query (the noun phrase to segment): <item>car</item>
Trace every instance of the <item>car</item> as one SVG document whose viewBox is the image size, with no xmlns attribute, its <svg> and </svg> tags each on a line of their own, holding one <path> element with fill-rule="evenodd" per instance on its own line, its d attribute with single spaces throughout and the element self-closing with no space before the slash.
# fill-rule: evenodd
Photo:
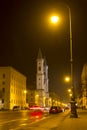
<svg viewBox="0 0 87 130">
<path fill-rule="evenodd" d="M 57 106 L 54 106 L 50 107 L 49 113 L 54 113 L 52 114 L 58 113 L 58 107 Z"/>
<path fill-rule="evenodd" d="M 58 113 L 63 112 L 63 111 L 62 107 L 58 106 L 54 106 L 50 107 L 49 113 Z"/>
<path fill-rule="evenodd" d="M 20 106 L 14 106 L 13 109 L 13 111 L 17 110 L 21 110 Z"/>
<path fill-rule="evenodd" d="M 21 107 L 21 110 L 29 110 L 29 107 Z"/>
<path fill-rule="evenodd" d="M 59 112 L 64 112 L 64 108 L 63 108 L 59 106 L 58 107 L 58 112 L 61 113 Z"/>
<path fill-rule="evenodd" d="M 42 118 L 43 116 L 43 111 L 39 109 L 37 109 L 30 112 L 30 116 L 31 120 L 33 117 L 34 119 L 37 118 Z"/>
<path fill-rule="evenodd" d="M 44 108 L 44 107 L 37 106 L 35 105 L 36 106 L 31 106 L 30 105 L 29 110 L 42 110 L 43 112 Z"/>
<path fill-rule="evenodd" d="M 29 109 L 32 110 L 40 109 L 40 107 L 35 105 L 34 106 L 30 106 Z"/>
</svg>

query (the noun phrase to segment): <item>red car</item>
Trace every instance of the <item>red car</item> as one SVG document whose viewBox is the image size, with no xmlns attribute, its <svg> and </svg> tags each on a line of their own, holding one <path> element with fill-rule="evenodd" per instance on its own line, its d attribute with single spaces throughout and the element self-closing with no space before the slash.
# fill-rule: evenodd
<svg viewBox="0 0 87 130">
<path fill-rule="evenodd" d="M 40 110 L 35 110 L 30 112 L 30 117 L 33 118 L 42 118 L 43 116 L 43 112 Z"/>
</svg>

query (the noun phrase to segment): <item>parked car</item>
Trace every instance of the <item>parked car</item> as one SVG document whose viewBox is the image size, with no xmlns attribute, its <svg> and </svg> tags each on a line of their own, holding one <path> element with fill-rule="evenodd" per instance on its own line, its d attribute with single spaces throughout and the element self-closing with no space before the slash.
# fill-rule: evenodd
<svg viewBox="0 0 87 130">
<path fill-rule="evenodd" d="M 63 112 L 63 109 L 59 106 L 52 106 L 49 111 L 49 113 L 54 113 L 52 114 L 57 113 Z"/>
<path fill-rule="evenodd" d="M 49 111 L 49 113 L 58 113 L 58 107 L 56 106 L 52 106 Z"/>
<path fill-rule="evenodd" d="M 21 110 L 20 106 L 14 106 L 13 109 L 13 111 L 17 110 Z"/>
<path fill-rule="evenodd" d="M 59 106 L 58 107 L 58 112 L 61 113 L 59 112 L 64 112 L 64 108 L 63 108 Z"/>
</svg>

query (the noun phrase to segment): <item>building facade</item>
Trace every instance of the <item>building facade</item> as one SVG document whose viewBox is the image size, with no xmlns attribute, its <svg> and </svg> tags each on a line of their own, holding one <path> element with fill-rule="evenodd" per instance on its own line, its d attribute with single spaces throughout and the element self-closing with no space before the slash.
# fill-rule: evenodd
<svg viewBox="0 0 87 130">
<path fill-rule="evenodd" d="M 87 62 L 83 67 L 81 76 L 81 80 L 82 90 L 82 107 L 87 109 Z"/>
<path fill-rule="evenodd" d="M 13 68 L 11 67 L 0 67 L 0 109 L 13 109 L 13 106 L 17 105 L 15 106 L 25 107 L 26 105 L 26 92 L 25 94 L 26 88 L 26 76 L 25 76 Z"/>
<path fill-rule="evenodd" d="M 39 96 L 38 91 L 33 89 L 31 90 L 28 89 L 27 92 L 27 100 L 26 100 L 29 107 L 31 106 L 35 106 L 35 105 L 39 106 Z"/>
<path fill-rule="evenodd" d="M 39 105 L 42 106 L 49 106 L 49 96 L 48 81 L 48 66 L 46 62 L 46 60 L 47 59 L 43 58 L 41 50 L 39 49 L 38 55 L 37 58 L 37 66 L 36 81 L 36 90 L 38 91 L 39 101 Z"/>
</svg>

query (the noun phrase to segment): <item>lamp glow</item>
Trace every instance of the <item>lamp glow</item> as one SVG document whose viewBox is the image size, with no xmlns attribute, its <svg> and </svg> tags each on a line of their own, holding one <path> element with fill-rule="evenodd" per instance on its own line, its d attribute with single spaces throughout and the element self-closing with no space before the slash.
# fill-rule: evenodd
<svg viewBox="0 0 87 130">
<path fill-rule="evenodd" d="M 70 77 L 65 77 L 65 81 L 68 82 L 70 82 Z"/>
<path fill-rule="evenodd" d="M 59 17 L 57 16 L 52 16 L 51 19 L 52 24 L 53 23 L 57 23 L 59 21 Z"/>
</svg>

